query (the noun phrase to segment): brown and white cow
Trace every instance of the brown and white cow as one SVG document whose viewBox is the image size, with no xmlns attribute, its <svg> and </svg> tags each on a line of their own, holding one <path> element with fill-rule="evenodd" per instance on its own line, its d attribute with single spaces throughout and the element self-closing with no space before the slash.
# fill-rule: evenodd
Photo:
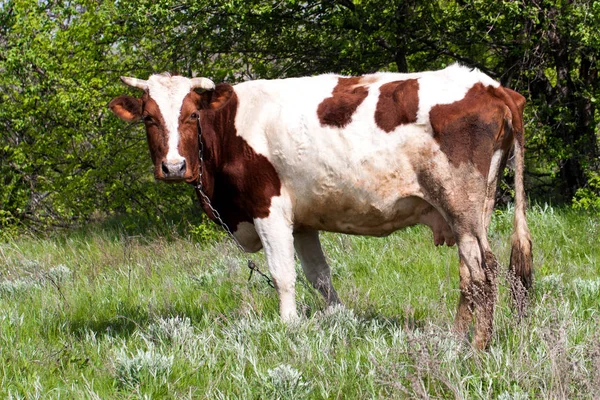
<svg viewBox="0 0 600 400">
<path fill-rule="evenodd" d="M 455 64 L 439 71 L 406 74 L 382 73 L 349 78 L 331 74 L 293 79 L 248 81 L 234 86 L 227 84 L 214 85 L 209 79 L 154 74 L 147 80 L 121 78 L 126 84 L 145 90 L 140 99 L 125 95 L 111 100 L 110 109 L 125 121 L 144 120 L 156 178 L 163 181 L 200 183 L 207 198 L 245 249 L 251 253 L 264 247 L 270 272 L 279 294 L 281 318 L 288 320 L 296 319 L 294 247 L 307 277 L 324 296 L 329 306 L 339 302 L 319 240 L 318 230 L 352 234 L 382 236 L 421 222 L 432 229 L 435 244 L 458 244 L 460 263 L 460 297 L 455 324 L 457 331 L 464 334 L 475 315 L 474 345 L 483 349 L 490 341 L 496 293 L 497 262 L 486 237 L 494 202 L 497 178 L 513 148 L 516 161 L 514 229 L 510 269 L 516 276 L 514 291 L 531 285 L 531 241 L 526 221 L 523 180 L 524 146 L 522 114 L 525 101 L 522 95 L 506 88 L 479 71 Z M 199 161 L 198 120 L 202 130 L 203 160 Z M 198 196 L 209 217 L 215 217 L 204 196 Z"/>
</svg>

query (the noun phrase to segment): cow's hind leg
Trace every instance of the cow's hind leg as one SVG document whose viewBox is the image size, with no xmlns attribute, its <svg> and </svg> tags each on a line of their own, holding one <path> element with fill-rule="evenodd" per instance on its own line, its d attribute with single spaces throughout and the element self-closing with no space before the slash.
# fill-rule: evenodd
<svg viewBox="0 0 600 400">
<path fill-rule="evenodd" d="M 493 328 L 493 322 L 497 293 L 497 261 L 490 249 L 485 234 L 481 232 L 477 234 L 466 234 L 458 235 L 458 241 L 460 264 L 461 295 L 455 322 L 458 332 L 464 332 L 468 326 L 472 310 L 475 315 L 475 333 L 472 344 L 477 348 L 483 349 L 487 347 L 490 341 Z"/>
<path fill-rule="evenodd" d="M 296 278 L 294 256 L 293 239 L 291 219 L 291 207 L 287 198 L 277 197 L 272 200 L 269 216 L 265 218 L 258 218 L 254 220 L 255 227 L 263 245 L 267 260 L 268 267 L 279 296 L 281 318 L 285 321 L 289 321 L 297 319 L 295 296 L 295 282 Z"/>
<path fill-rule="evenodd" d="M 461 257 L 459 268 L 459 273 L 460 281 L 459 285 L 460 289 L 460 295 L 457 312 L 454 325 L 456 333 L 461 337 L 465 337 L 473 317 L 473 312 L 474 306 L 470 298 L 471 276 L 470 271 L 465 261 Z"/>
<path fill-rule="evenodd" d="M 294 233 L 294 244 L 303 269 L 305 274 L 315 289 L 317 289 L 324 297 L 329 307 L 341 303 L 335 290 L 332 284 L 330 269 L 327 263 L 319 241 L 318 231 L 308 230 L 304 230 Z"/>
<path fill-rule="evenodd" d="M 474 305 L 471 294 L 470 296 L 472 283 L 470 270 L 465 260 L 461 256 L 459 269 L 460 279 L 460 296 L 457 314 L 455 320 L 455 331 L 463 337 L 466 333 L 473 316 Z M 499 149 L 494 154 L 491 163 L 487 183 L 485 200 L 483 208 L 484 226 L 485 232 L 487 233 L 490 223 L 494 207 L 498 176 L 499 172 L 503 170 L 506 163 L 506 153 Z M 495 258 L 489 261 L 495 266 L 496 262 Z M 483 250 L 484 254 L 488 250 Z M 492 258 L 494 256 L 490 251 Z M 483 257 L 484 262 L 486 257 Z"/>
</svg>

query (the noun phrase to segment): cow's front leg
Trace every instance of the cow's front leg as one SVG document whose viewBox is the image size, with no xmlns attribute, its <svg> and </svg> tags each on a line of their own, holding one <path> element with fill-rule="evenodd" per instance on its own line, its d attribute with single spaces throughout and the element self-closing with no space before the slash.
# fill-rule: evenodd
<svg viewBox="0 0 600 400">
<path fill-rule="evenodd" d="M 268 267 L 279 296 L 281 318 L 285 321 L 289 321 L 297 319 L 297 315 L 295 297 L 295 283 L 296 277 L 294 257 L 293 238 L 293 232 L 291 220 L 291 207 L 287 207 L 284 203 L 290 203 L 280 198 L 273 198 L 269 215 L 267 218 L 258 218 L 254 220 L 255 227 L 263 245 L 267 260 Z"/>
</svg>

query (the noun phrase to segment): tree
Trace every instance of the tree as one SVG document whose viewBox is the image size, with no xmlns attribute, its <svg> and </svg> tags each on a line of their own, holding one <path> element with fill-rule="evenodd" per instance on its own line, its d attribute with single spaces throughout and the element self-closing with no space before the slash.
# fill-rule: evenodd
<svg viewBox="0 0 600 400">
<path fill-rule="evenodd" d="M 531 122 L 528 126 L 530 171 L 533 177 L 547 176 L 546 183 L 559 188 L 564 200 L 569 200 L 600 171 L 598 123 L 596 112 L 596 100 L 599 94 L 597 53 L 600 49 L 598 30 L 600 23 L 600 4 L 595 2 L 566 0 L 560 1 L 535 0 L 530 2 L 510 1 L 490 2 L 477 0 L 456 2 L 437 13 L 431 13 L 431 26 L 437 28 L 436 32 L 429 31 L 429 37 L 438 38 L 434 41 L 426 38 L 423 32 L 412 30 L 414 39 L 428 45 L 434 53 L 444 54 L 478 67 L 507 85 L 524 93 L 529 99 L 528 111 Z M 550 191 L 545 187 L 545 195 Z"/>
<path fill-rule="evenodd" d="M 113 3 L 10 1 L 2 4 L 0 15 L 3 29 L 0 56 L 0 89 L 2 104 L 0 108 L 0 126 L 2 130 L 0 140 L 2 184 L 0 224 L 23 223 L 30 227 L 42 227 L 48 224 L 63 226 L 91 218 L 98 211 L 160 215 L 163 200 L 174 200 L 175 193 L 162 186 L 152 184 L 145 139 L 138 127 L 125 128 L 111 116 L 106 107 L 108 100 L 125 89 L 117 84 L 119 74 L 131 71 L 134 65 L 146 65 L 146 72 L 152 68 L 145 61 L 146 51 L 140 41 L 122 40 L 127 34 L 123 24 L 114 23 L 121 16 Z M 178 197 L 177 201 L 185 202 L 184 197 Z"/>
<path fill-rule="evenodd" d="M 528 169 L 531 182 L 543 196 L 559 193 L 563 200 L 591 198 L 590 204 L 600 197 L 600 173 L 597 100 L 600 96 L 597 55 L 600 49 L 600 4 L 584 0 L 534 1 L 438 0 L 326 0 L 311 2 L 294 0 L 162 1 L 120 2 L 7 0 L 0 3 L 0 225 L 30 224 L 68 224 L 88 220 L 98 212 L 155 215 L 167 212 L 166 204 L 191 204 L 190 190 L 152 184 L 151 168 L 142 131 L 136 124 L 125 128 L 105 109 L 109 99 L 128 90 L 119 82 L 118 75 L 145 77 L 154 72 L 168 71 L 234 83 L 242 80 L 306 75 L 329 72 L 359 74 L 381 71 L 412 71 L 439 68 L 456 61 L 476 67 L 527 96 Z"/>
</svg>

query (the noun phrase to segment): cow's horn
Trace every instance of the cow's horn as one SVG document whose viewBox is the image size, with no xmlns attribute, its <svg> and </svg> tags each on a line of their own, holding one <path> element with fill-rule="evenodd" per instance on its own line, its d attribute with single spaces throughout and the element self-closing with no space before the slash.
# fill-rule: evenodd
<svg viewBox="0 0 600 400">
<path fill-rule="evenodd" d="M 148 82 L 145 80 L 130 77 L 126 77 L 122 76 L 119 78 L 126 84 L 130 86 L 144 90 L 148 90 Z"/>
<path fill-rule="evenodd" d="M 213 81 L 207 78 L 201 77 L 191 78 L 192 84 L 192 88 L 199 88 L 207 90 L 212 90 L 216 87 Z"/>
</svg>

